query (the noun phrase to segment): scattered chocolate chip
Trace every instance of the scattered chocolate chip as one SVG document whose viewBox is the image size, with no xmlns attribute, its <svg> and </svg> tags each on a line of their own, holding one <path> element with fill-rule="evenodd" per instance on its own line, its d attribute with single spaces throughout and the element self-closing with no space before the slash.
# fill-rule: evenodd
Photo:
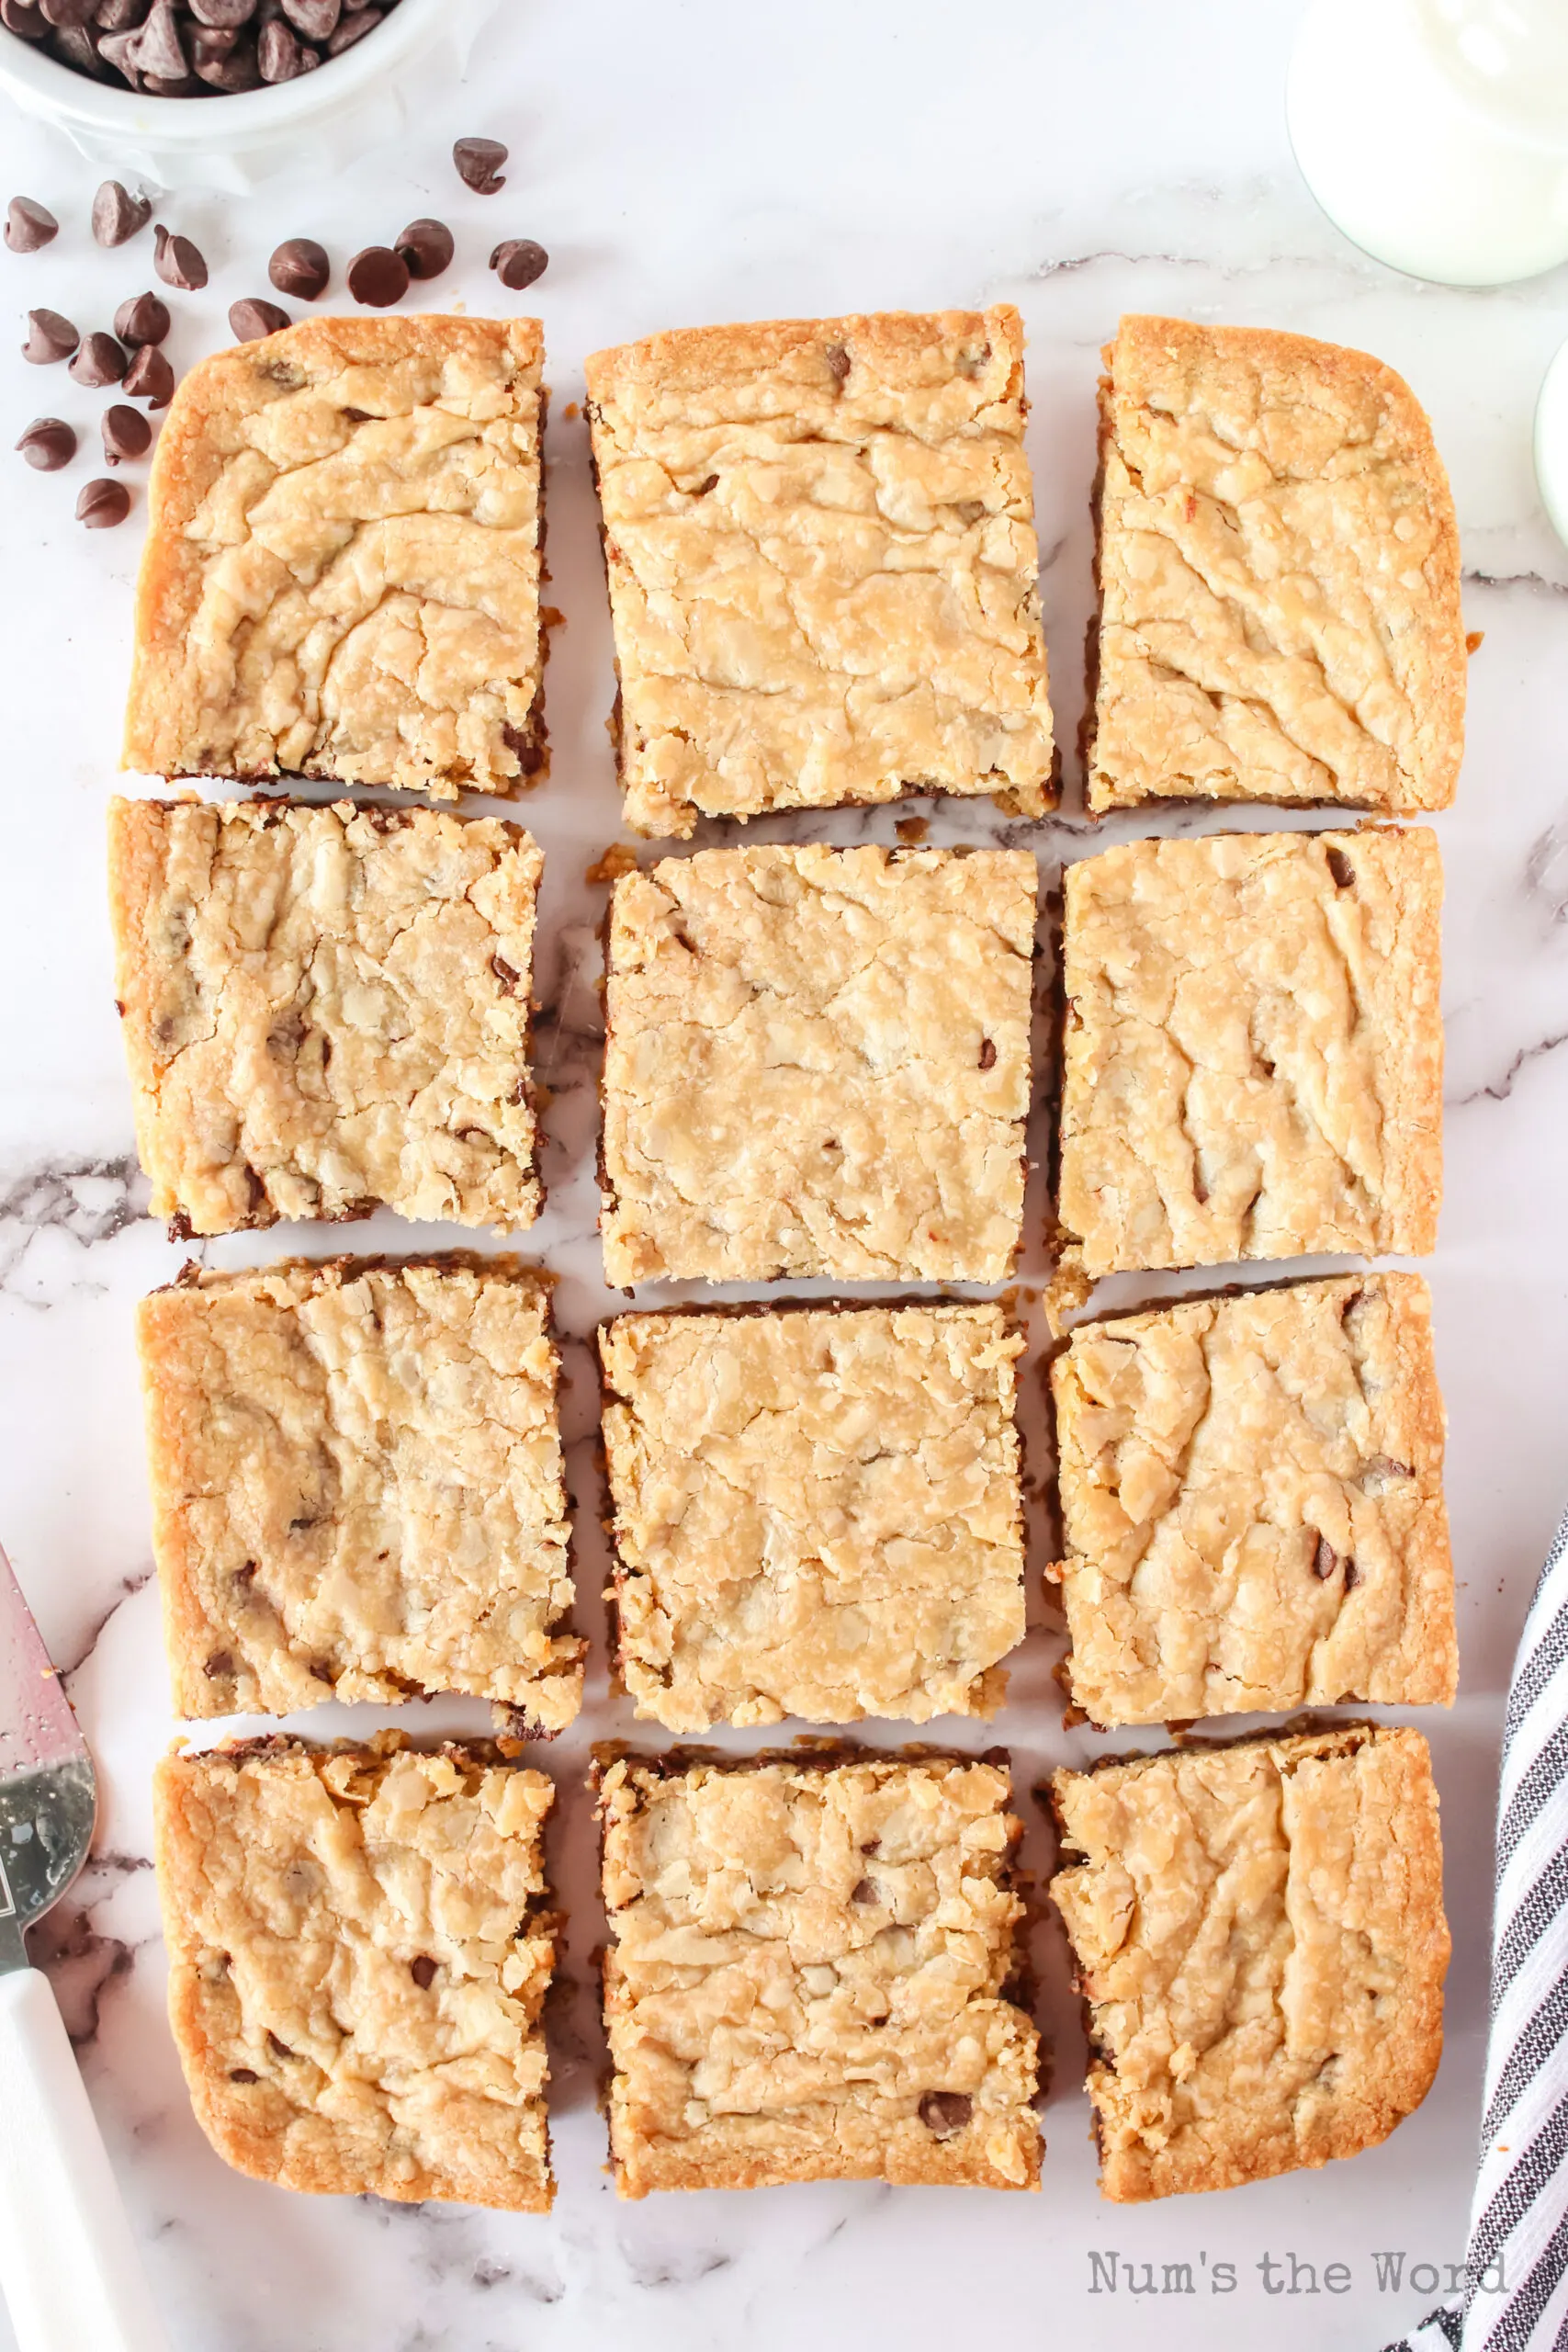
<svg viewBox="0 0 1568 2352">
<path fill-rule="evenodd" d="M 841 383 L 847 379 L 851 366 L 850 355 L 842 345 L 833 345 L 827 347 L 825 356 L 829 372 L 838 382 Z"/>
<path fill-rule="evenodd" d="M 75 509 L 76 518 L 87 527 L 96 529 L 116 526 L 126 519 L 131 504 L 130 491 L 122 483 L 100 478 L 85 484 L 79 495 Z"/>
<path fill-rule="evenodd" d="M 257 0 L 189 0 L 191 13 L 201 26 L 217 29 L 235 29 L 248 23 L 256 12 Z"/>
<path fill-rule="evenodd" d="M 39 7 L 29 4 L 29 0 L 0 0 L 0 23 L 18 37 L 30 41 L 40 41 L 47 37 L 50 28 Z"/>
<path fill-rule="evenodd" d="M 513 239 L 499 243 L 491 255 L 490 267 L 498 272 L 502 284 L 512 290 L 521 290 L 537 280 L 547 267 L 548 256 L 544 248 L 531 239 Z"/>
<path fill-rule="evenodd" d="M 1339 1557 L 1326 1539 L 1319 1534 L 1313 1563 L 1313 1572 L 1319 1580 L 1326 1580 L 1333 1577 L 1339 1565 Z"/>
<path fill-rule="evenodd" d="M 238 2067 L 230 2070 L 229 2078 L 232 2083 L 246 2084 L 255 2084 L 260 2078 L 255 2071 L 245 2067 Z"/>
<path fill-rule="evenodd" d="M 978 1057 L 978 1068 L 983 1071 L 987 1070 L 994 1067 L 998 1058 L 996 1046 L 994 1041 L 987 1037 L 982 1039 Z"/>
<path fill-rule="evenodd" d="M 189 74 L 189 62 L 182 40 L 174 0 L 156 0 L 137 37 L 136 49 L 130 54 L 136 69 L 151 81 L 181 81 Z"/>
<path fill-rule="evenodd" d="M 38 469 L 47 471 L 58 470 L 69 463 L 77 449 L 77 435 L 70 424 L 57 418 L 38 418 L 27 426 L 16 446 L 29 465 Z"/>
<path fill-rule="evenodd" d="M 282 13 L 304 40 L 319 43 L 327 40 L 335 29 L 342 13 L 342 0 L 281 0 Z"/>
<path fill-rule="evenodd" d="M 107 462 L 112 465 L 143 456 L 152 442 L 152 427 L 147 415 L 120 402 L 107 409 L 101 420 L 101 433 Z"/>
<path fill-rule="evenodd" d="M 408 224 L 397 239 L 395 249 L 404 261 L 412 278 L 423 280 L 438 277 L 449 266 L 454 256 L 455 242 L 451 231 L 442 221 L 422 217 Z"/>
<path fill-rule="evenodd" d="M 373 8 L 361 8 L 344 16 L 327 43 L 328 54 L 334 57 L 342 53 L 376 28 L 381 21 L 380 12 Z"/>
<path fill-rule="evenodd" d="M 151 219 L 152 206 L 150 198 L 132 198 L 123 185 L 115 179 L 101 184 L 94 198 L 91 215 L 92 232 L 96 241 L 104 247 L 118 247 L 138 233 Z"/>
<path fill-rule="evenodd" d="M 167 406 L 175 388 L 174 373 L 170 363 L 162 351 L 152 345 L 146 345 L 136 350 L 124 378 L 123 390 L 131 396 L 147 400 L 152 409 L 158 410 Z"/>
<path fill-rule="evenodd" d="M 200 252 L 189 239 L 170 232 L 161 224 L 154 224 L 154 268 L 159 277 L 179 290 L 193 291 L 204 288 L 208 282 L 208 266 Z"/>
<path fill-rule="evenodd" d="M 69 363 L 69 372 L 74 380 L 90 389 L 97 389 L 121 381 L 127 372 L 128 356 L 124 348 L 112 334 L 100 331 L 88 334 Z"/>
<path fill-rule="evenodd" d="M 502 732 L 504 744 L 518 758 L 520 773 L 525 775 L 534 775 L 544 765 L 547 746 L 537 737 L 503 722 Z"/>
<path fill-rule="evenodd" d="M 1380 1494 L 1392 1485 L 1409 1479 L 1414 1474 L 1412 1466 L 1394 1460 L 1387 1455 L 1377 1454 L 1369 1458 L 1362 1467 L 1359 1482 L 1363 1491 L 1372 1495 Z"/>
<path fill-rule="evenodd" d="M 1352 888 L 1356 880 L 1355 868 L 1347 855 L 1334 844 L 1325 846 L 1325 855 L 1330 873 L 1337 886 L 1341 888 Z"/>
<path fill-rule="evenodd" d="M 874 1837 L 861 1844 L 860 1850 L 863 1856 L 876 1853 L 880 1849 L 880 1837 Z"/>
<path fill-rule="evenodd" d="M 390 248 L 374 246 L 361 251 L 351 260 L 347 274 L 348 289 L 355 300 L 369 307 L 387 308 L 398 302 L 407 291 L 411 275 L 406 259 Z"/>
<path fill-rule="evenodd" d="M 268 267 L 269 279 L 276 290 L 299 300 L 314 300 L 325 290 L 330 279 L 330 262 L 324 248 L 313 240 L 302 237 L 287 240 L 274 251 Z"/>
<path fill-rule="evenodd" d="M 120 341 L 132 348 L 161 344 L 168 334 L 171 322 L 168 309 L 155 294 L 147 292 L 130 299 L 119 306 L 114 316 L 114 333 Z"/>
<path fill-rule="evenodd" d="M 59 221 L 45 207 L 28 198 L 17 196 L 8 202 L 4 235 L 6 247 L 16 253 L 29 254 L 48 244 L 58 234 Z"/>
<path fill-rule="evenodd" d="M 286 329 L 291 323 L 288 313 L 276 305 L 258 299 L 244 299 L 231 305 L 229 311 L 230 327 L 237 342 L 243 343 L 259 339 Z"/>
<path fill-rule="evenodd" d="M 332 1670 L 327 1665 L 320 1661 L 311 1661 L 309 1670 L 313 1678 L 332 1687 L 335 1681 Z M 315 1524 L 313 1520 L 290 1521 L 290 1532 Z"/>
<path fill-rule="evenodd" d="M 503 989 L 510 991 L 515 989 L 520 978 L 518 970 L 511 966 L 509 962 L 496 953 L 490 957 L 491 968 Z"/>
<path fill-rule="evenodd" d="M 874 1881 L 863 1876 L 852 1891 L 850 1901 L 855 1904 L 865 1905 L 875 1903 L 878 1899 L 878 1892 Z"/>
<path fill-rule="evenodd" d="M 973 2110 L 973 2100 L 968 2095 L 953 2092 L 939 2091 L 923 2094 L 918 2110 L 920 2120 L 937 2139 L 947 2139 L 962 2130 L 969 2123 Z"/>
<path fill-rule="evenodd" d="M 216 1679 L 231 1676 L 233 1671 L 233 1661 L 231 1654 L 224 1649 L 212 1654 L 205 1662 L 204 1672 L 207 1678 Z"/>
<path fill-rule="evenodd" d="M 430 1955 L 422 1954 L 415 1957 L 410 1963 L 411 1973 L 415 1983 L 423 1989 L 427 1989 L 434 1980 L 436 1973 L 436 1963 Z"/>
<path fill-rule="evenodd" d="M 52 364 L 65 358 L 77 348 L 80 339 L 79 332 L 70 321 L 51 310 L 39 309 L 28 311 L 28 334 L 22 348 L 24 357 L 35 364 Z"/>
<path fill-rule="evenodd" d="M 453 161 L 459 176 L 471 190 L 487 195 L 497 192 L 505 183 L 499 175 L 500 168 L 507 161 L 509 150 L 503 143 L 490 139 L 471 137 L 457 140 L 453 146 Z"/>
<path fill-rule="evenodd" d="M 295 2054 L 291 2047 L 281 2041 L 272 2030 L 268 2030 L 265 2037 L 269 2052 L 276 2057 L 282 2059 L 291 2058 Z"/>
<path fill-rule="evenodd" d="M 1354 1559 L 1347 1558 L 1345 1565 L 1345 1589 L 1347 1592 L 1354 1589 L 1359 1582 L 1359 1575 Z"/>
</svg>

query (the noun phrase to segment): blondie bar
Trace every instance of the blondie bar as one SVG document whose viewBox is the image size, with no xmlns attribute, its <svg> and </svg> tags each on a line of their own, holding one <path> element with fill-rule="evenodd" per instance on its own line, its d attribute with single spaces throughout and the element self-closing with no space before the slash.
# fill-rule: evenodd
<svg viewBox="0 0 1568 2352">
<path fill-rule="evenodd" d="M 219 2154 L 243 2173 L 300 2190 L 545 2211 L 552 2201 L 545 2096 L 548 2070 L 540 2018 L 554 1963 L 554 1921 L 543 1908 L 542 1827 L 554 1796 L 550 1781 L 470 1746 L 419 1753 L 385 1732 L 366 1746 L 320 1749 L 283 1736 L 164 1758 L 154 1776 L 156 1860 L 170 1964 L 170 2017 L 197 2118 Z"/>
<path fill-rule="evenodd" d="M 1024 1344 L 998 1305 L 916 1305 L 631 1315 L 602 1327 L 603 1425 L 613 1510 L 617 1666 L 640 1715 L 678 1732 L 777 1722 L 788 1713 L 825 1724 L 886 1715 L 921 1723 L 941 1713 L 990 1715 L 1006 1685 L 998 1663 L 1024 1635 L 1023 1533 L 1013 1368 Z"/>
<path fill-rule="evenodd" d="M 186 1717 L 290 1712 L 333 1698 L 385 1702 L 456 1690 L 486 1697 L 548 1734 L 572 1720 L 581 1701 L 583 1643 L 558 1630 L 573 1599 L 547 1280 L 512 1259 L 457 1257 L 423 1261 L 288 1261 L 256 1273 L 188 1273 L 141 1303 L 138 1329 L 146 1401 L 154 1533 L 176 1711 Z"/>
<path fill-rule="evenodd" d="M 149 491 L 150 524 L 140 583 L 123 763 L 156 775 L 300 776 L 423 789 L 450 798 L 465 788 L 510 794 L 542 764 L 541 509 L 542 333 L 538 321 L 433 316 L 318 318 L 200 361 L 180 382 L 159 439 Z"/>
<path fill-rule="evenodd" d="M 354 1218 L 383 1203 L 405 1216 L 515 1230 L 534 1223 L 542 1200 L 528 1061 L 532 946 L 542 854 L 519 827 L 430 812 L 259 802 L 209 804 L 117 800 L 111 805 L 109 863 L 118 999 L 133 1087 L 139 1153 L 152 1183 L 152 1212 L 198 1236 L 291 1219 Z"/>
<path fill-rule="evenodd" d="M 1444 808 L 1453 797 L 1462 747 L 1467 649 L 1460 599 L 1460 549 L 1451 498 L 1427 417 L 1401 378 L 1368 355 L 1296 335 L 1132 316 L 1108 348 L 1102 386 L 1098 566 L 1101 600 L 1089 771 L 1089 806 L 1099 811 L 1162 797 L 1340 804 L 1389 815 Z"/>
<path fill-rule="evenodd" d="M 1051 1778 L 1066 1864 L 1050 1889 L 1066 1922 L 1089 2012 L 1093 2055 L 1089 2075 L 1106 2197 L 1119 2202 L 1226 2188 L 1356 2154 L 1382 2141 L 1427 2096 L 1442 2050 L 1442 1990 L 1450 1945 L 1442 1905 L 1438 1803 L 1426 1741 L 1408 1729 L 1351 1727 L 1186 1749 Z"/>
<path fill-rule="evenodd" d="M 623 1286 L 659 1277 L 762 1281 L 787 1274 L 860 1280 L 1003 1280 L 1010 1270 L 1022 1223 L 1036 868 L 1028 852 L 898 851 L 806 846 L 711 850 L 621 877 L 612 894 L 608 931 L 602 1229 L 607 1281 Z"/>
<path fill-rule="evenodd" d="M 1023 1907 L 1010 1883 L 1010 1857 L 1019 1834 L 1006 1769 L 995 1761 L 890 1755 L 837 1761 L 769 1758 L 728 1765 L 692 1758 L 613 1760 L 601 1775 L 604 1897 L 613 1938 L 604 1960 L 604 2004 L 611 2054 L 610 2132 L 616 2186 L 625 2198 L 660 2188 L 750 2188 L 829 2177 L 1030 2189 L 1038 2187 L 1037 2032 L 1013 1995 L 1014 1936 Z"/>
<path fill-rule="evenodd" d="M 1457 1675 L 1452 1567 L 1442 1488 L 1444 1415 L 1434 1366 L 1427 1288 L 1417 1275 L 1371 1272 L 1209 1299 L 1078 1327 L 1052 1367 L 1066 1557 L 1059 1568 L 1069 1630 L 1071 1696 L 1102 1727 L 1357 1701 L 1406 1705 L 1452 1701 Z"/>
<path fill-rule="evenodd" d="M 1058 1203 L 1069 1265 L 1088 1275 L 1331 1252 L 1420 1254 L 1433 1248 L 1441 1183 L 1440 857 L 1430 831 L 1369 828 L 1357 832 L 1241 834 L 1134 842 L 1069 866 L 1066 877 L 1065 981 L 1067 1007 Z"/>
<path fill-rule="evenodd" d="M 1023 335 L 1015 309 L 766 322 L 671 333 L 591 356 L 585 371 L 620 683 L 616 726 L 627 823 L 641 833 L 689 835 L 699 815 L 746 818 L 771 809 L 886 801 L 908 791 L 992 796 L 1010 813 L 1038 818 L 1055 799 L 1029 464 L 1023 449 Z"/>
</svg>

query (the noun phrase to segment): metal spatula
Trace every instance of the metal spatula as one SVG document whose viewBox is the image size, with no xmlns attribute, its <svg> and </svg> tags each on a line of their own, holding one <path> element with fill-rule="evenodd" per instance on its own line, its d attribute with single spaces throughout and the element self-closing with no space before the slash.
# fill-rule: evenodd
<svg viewBox="0 0 1568 2352">
<path fill-rule="evenodd" d="M 51 1986 L 28 1963 L 22 1932 L 69 1889 L 87 1856 L 96 1812 L 96 1777 L 90 1755 L 8 1562 L 0 1551 L 0 2282 L 20 2352 L 167 2352 L 100 2135 Z"/>
</svg>

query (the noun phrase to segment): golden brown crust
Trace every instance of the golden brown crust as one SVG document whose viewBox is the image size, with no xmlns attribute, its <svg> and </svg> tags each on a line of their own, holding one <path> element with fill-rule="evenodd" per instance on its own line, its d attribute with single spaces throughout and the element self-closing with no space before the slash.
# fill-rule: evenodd
<svg viewBox="0 0 1568 2352">
<path fill-rule="evenodd" d="M 202 1236 L 291 1219 L 356 1217 L 379 1201 L 407 1216 L 518 1230 L 535 1222 L 542 1199 L 528 1060 L 533 931 L 543 854 L 519 826 L 441 813 L 263 801 L 212 803 L 113 800 L 109 815 L 109 895 L 122 1029 L 135 1096 L 138 1150 L 152 1185 L 152 1212 Z"/>
<path fill-rule="evenodd" d="M 1343 1702 L 1450 1703 L 1458 1677 L 1452 1566 L 1442 1487 L 1444 1415 L 1434 1366 L 1427 1285 L 1414 1274 L 1366 1273 L 1203 1300 L 1080 1326 L 1051 1367 L 1067 1555 L 1059 1570 L 1071 1639 L 1071 1698 L 1102 1727 Z"/>
<path fill-rule="evenodd" d="M 1066 875 L 1065 982 L 1068 1010 L 1061 1137 L 1060 1221 L 1085 1274 L 1335 1252 L 1423 1254 L 1434 1246 L 1441 1186 L 1440 853 L 1429 830 L 1365 827 L 1356 832 L 1239 834 L 1133 842 L 1069 866 Z"/>
<path fill-rule="evenodd" d="M 1024 1636 L 1023 1526 L 1013 1364 L 1025 1344 L 998 1305 L 909 1302 L 896 1305 L 628 1315 L 602 1327 L 603 1428 L 612 1502 L 618 1667 L 639 1715 L 680 1733 L 798 1718 L 829 1724 L 879 1715 L 922 1723 L 942 1713 L 989 1716 L 1000 1702 L 1008 1679 L 998 1664 Z"/>
<path fill-rule="evenodd" d="M 540 2016 L 555 1958 L 552 1923 L 543 1913 L 542 1826 L 554 1794 L 548 1780 L 460 1746 L 421 1754 L 384 1733 L 362 1748 L 315 1749 L 284 1739 L 164 1757 L 153 1776 L 156 1858 L 170 1964 L 169 2014 L 197 2120 L 224 2161 L 250 2176 L 315 2194 L 373 2194 L 397 2200 L 448 2199 L 518 2211 L 547 2211 L 553 2199 L 544 2098 L 547 2071 Z"/>
<path fill-rule="evenodd" d="M 1019 1834 L 1006 1770 L 991 1760 L 839 1752 L 819 1758 L 612 1760 L 601 1775 L 604 1894 L 614 1941 L 604 1960 L 604 2001 L 612 2059 L 611 2141 L 618 2192 L 636 2199 L 656 2188 L 761 2187 L 795 2179 L 865 2178 L 1027 2189 L 1039 2186 L 1035 2029 L 1009 1995 L 1021 1902 L 1010 1884 L 1010 1857 Z"/>
<path fill-rule="evenodd" d="M 1122 2202 L 1225 2188 L 1352 2154 L 1381 2142 L 1425 2098 L 1442 2052 L 1442 1986 L 1449 1956 L 1437 1799 L 1426 1741 L 1407 1729 L 1355 1726 L 1187 1749 L 1052 1777 L 1052 1793 L 1068 1861 L 1051 1884 L 1077 1962 L 1096 2054 L 1089 2070 L 1105 2197 Z"/>
<path fill-rule="evenodd" d="M 1101 616 L 1088 800 L 1095 812 L 1158 797 L 1340 803 L 1391 816 L 1443 808 L 1452 800 L 1462 750 L 1466 662 L 1458 533 L 1448 483 L 1426 415 L 1401 378 L 1361 352 L 1268 330 L 1201 327 L 1177 319 L 1129 317 L 1108 349 L 1101 394 L 1102 476 L 1097 503 Z"/>
<path fill-rule="evenodd" d="M 333 1699 L 394 1702 L 411 1696 L 465 1690 L 519 1713 L 535 1730 L 557 1732 L 580 1708 L 585 1645 L 559 1629 L 573 1597 L 547 1277 L 513 1258 L 454 1254 L 437 1260 L 284 1261 L 258 1273 L 196 1273 L 141 1301 L 138 1316 L 157 1557 L 175 1710 L 187 1718 L 296 1711 Z"/>
<path fill-rule="evenodd" d="M 690 834 L 700 813 L 746 818 L 771 808 L 886 801 L 907 792 L 987 793 L 1013 815 L 1040 816 L 1055 797 L 1029 469 L 1023 449 L 1022 329 L 1014 309 L 780 322 L 684 331 L 592 355 L 585 369 L 621 686 L 617 722 L 627 823 L 646 834 Z"/>
<path fill-rule="evenodd" d="M 1005 1280 L 1021 1231 L 1036 869 L 1031 854 L 808 846 L 704 851 L 622 877 L 610 897 L 607 968 L 602 1227 L 607 1281 L 621 1287 L 658 1277 L 764 1281 L 786 1274 L 877 1280 Z"/>
<path fill-rule="evenodd" d="M 150 774 L 259 776 L 281 773 L 423 789 L 448 798 L 466 786 L 503 794 L 517 790 L 539 767 L 543 647 L 539 621 L 543 332 L 537 320 L 415 316 L 316 318 L 199 362 L 179 383 L 159 438 L 149 487 L 150 526 L 141 573 L 123 764 Z"/>
</svg>

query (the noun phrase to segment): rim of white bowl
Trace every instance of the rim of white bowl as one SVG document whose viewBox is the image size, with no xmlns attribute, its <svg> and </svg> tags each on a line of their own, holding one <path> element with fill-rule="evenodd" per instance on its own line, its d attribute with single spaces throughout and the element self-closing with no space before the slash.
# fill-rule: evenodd
<svg viewBox="0 0 1568 2352">
<path fill-rule="evenodd" d="M 402 0 L 382 24 L 342 54 L 289 81 L 251 91 L 198 97 L 155 96 L 102 84 L 51 57 L 7 28 L 0 28 L 0 89 L 8 90 L 26 109 L 89 130 L 194 149 L 268 130 L 352 102 L 358 94 L 405 62 L 447 17 L 451 0 Z"/>
</svg>

